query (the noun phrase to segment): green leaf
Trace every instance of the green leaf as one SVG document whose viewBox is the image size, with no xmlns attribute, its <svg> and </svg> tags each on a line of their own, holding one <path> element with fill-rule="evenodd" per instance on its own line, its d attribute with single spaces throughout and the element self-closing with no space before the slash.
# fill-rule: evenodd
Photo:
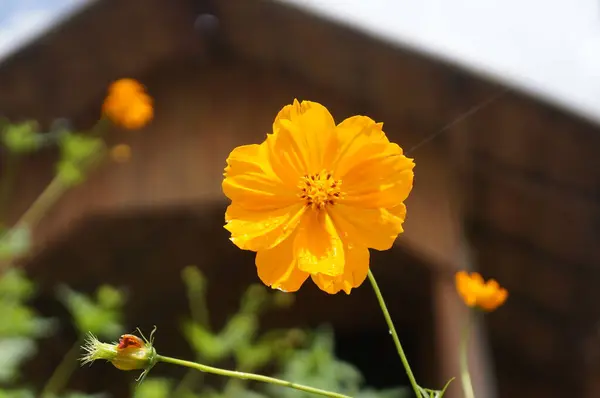
<svg viewBox="0 0 600 398">
<path fill-rule="evenodd" d="M 15 337 L 13 338 L 4 338 L 0 339 L 0 358 L 2 358 L 2 366 L 0 366 L 0 382 L 5 383 L 15 381 L 19 375 L 19 366 L 26 360 L 33 356 L 36 352 L 36 347 L 35 343 L 32 339 L 19 337 Z"/>
<path fill-rule="evenodd" d="M 85 174 L 90 161 L 100 153 L 104 148 L 104 143 L 101 138 L 79 134 L 74 134 L 66 132 L 60 135 L 59 144 L 61 151 L 61 158 L 57 165 L 57 175 L 65 184 L 74 185 L 81 183 L 85 180 Z"/>
<path fill-rule="evenodd" d="M 13 389 L 15 390 L 0 389 L 0 398 L 35 398 L 35 394 L 32 391 L 24 389 Z"/>
<path fill-rule="evenodd" d="M 200 325 L 189 322 L 184 324 L 183 331 L 186 339 L 199 357 L 208 362 L 214 363 L 226 358 L 231 352 L 229 348 L 222 339 L 208 331 L 207 329 Z"/>
<path fill-rule="evenodd" d="M 263 286 L 258 284 L 254 284 L 249 286 L 242 298 L 241 303 L 241 308 L 240 312 L 245 314 L 256 315 L 263 311 L 262 310 L 266 309 L 268 303 L 269 297 L 266 288 Z"/>
<path fill-rule="evenodd" d="M 281 308 L 286 309 L 290 307 L 294 304 L 295 299 L 295 295 L 291 293 L 286 293 L 278 291 L 277 291 L 272 294 L 273 302 L 273 303 L 276 308 Z"/>
<path fill-rule="evenodd" d="M 123 333 L 124 329 L 122 322 L 122 306 L 124 302 L 123 295 L 115 289 L 107 286 L 103 286 L 99 288 L 96 295 L 97 300 L 94 300 L 86 295 L 75 291 L 63 285 L 58 288 L 58 297 L 68 309 L 80 334 L 84 335 L 90 332 L 98 336 L 109 338 Z"/>
<path fill-rule="evenodd" d="M 15 337 L 19 336 L 34 337 L 40 337 L 48 335 L 54 328 L 56 324 L 54 320 L 39 317 L 31 308 L 20 303 L 8 300 L 0 300 L 0 318 L 3 322 L 0 322 L 0 337 Z"/>
<path fill-rule="evenodd" d="M 182 271 L 182 278 L 188 289 L 200 292 L 206 292 L 207 283 L 206 278 L 198 268 L 194 266 L 186 266 Z"/>
<path fill-rule="evenodd" d="M 433 398 L 442 398 L 444 395 L 447 389 L 451 383 L 455 378 L 451 378 L 445 385 L 443 389 L 441 390 L 436 390 L 428 389 L 420 387 L 419 388 L 424 396 L 428 398 L 430 397 Z"/>
<path fill-rule="evenodd" d="M 414 397 L 410 394 L 414 394 L 410 388 L 404 387 L 400 387 L 396 388 L 382 390 L 368 389 L 361 390 L 354 398 L 412 398 Z"/>
<path fill-rule="evenodd" d="M 187 294 L 191 312 L 192 319 L 197 323 L 210 330 L 210 320 L 206 297 L 207 289 L 207 282 L 205 277 L 199 269 L 195 266 L 188 266 L 182 270 L 182 278 L 187 288 Z"/>
<path fill-rule="evenodd" d="M 105 309 L 116 309 L 120 308 L 124 305 L 125 301 L 125 296 L 122 291 L 112 286 L 108 285 L 101 285 L 96 293 L 98 304 Z"/>
<path fill-rule="evenodd" d="M 0 278 L 0 300 L 6 300 L 20 302 L 30 299 L 35 292 L 34 284 L 27 278 L 23 270 L 15 268 L 8 268 Z"/>
<path fill-rule="evenodd" d="M 250 344 L 240 347 L 235 350 L 235 355 L 237 367 L 241 370 L 247 372 L 252 372 L 263 367 L 271 361 L 275 354 L 275 350 L 273 345 L 270 341 L 269 343 L 257 344 Z"/>
<path fill-rule="evenodd" d="M 250 344 L 256 334 L 258 327 L 258 321 L 256 316 L 243 313 L 238 313 L 231 317 L 222 331 L 219 335 L 220 337 L 228 348 L 229 352 L 232 352 L 239 347 L 245 345 Z"/>
<path fill-rule="evenodd" d="M 70 161 L 60 160 L 57 165 L 57 174 L 60 179 L 67 185 L 72 186 L 77 185 L 85 181 L 85 174 L 82 168 L 74 162 Z"/>
<path fill-rule="evenodd" d="M 0 237 L 0 260 L 9 260 L 27 253 L 31 246 L 31 234 L 28 227 L 18 227 L 3 233 Z"/>
<path fill-rule="evenodd" d="M 172 382 L 170 380 L 162 378 L 147 378 L 144 382 L 136 386 L 134 391 L 133 398 L 169 398 L 172 396 L 171 391 Z"/>
<path fill-rule="evenodd" d="M 9 150 L 15 153 L 28 153 L 37 150 L 40 146 L 42 141 L 41 136 L 38 132 L 38 124 L 34 121 L 27 121 L 27 122 L 16 124 L 12 124 L 5 126 L 2 135 L 2 141 Z"/>
<path fill-rule="evenodd" d="M 97 137 L 80 134 L 65 133 L 61 137 L 59 144 L 61 149 L 61 159 L 65 161 L 76 163 L 80 163 L 96 155 L 104 146 L 102 139 Z"/>
<path fill-rule="evenodd" d="M 333 334 L 330 328 L 322 328 L 316 332 L 308 349 L 296 351 L 282 363 L 283 367 L 278 377 L 287 380 L 293 380 L 299 383 L 327 390 L 354 396 L 359 392 L 362 381 L 362 375 L 353 365 L 337 359 L 334 354 L 334 348 Z M 268 386 L 268 390 L 275 396 L 283 398 L 304 398 L 306 394 L 299 391 Z"/>
</svg>

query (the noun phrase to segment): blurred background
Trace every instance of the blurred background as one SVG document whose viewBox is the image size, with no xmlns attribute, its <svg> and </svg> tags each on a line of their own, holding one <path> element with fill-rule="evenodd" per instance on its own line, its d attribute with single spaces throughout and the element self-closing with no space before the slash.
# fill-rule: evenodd
<svg viewBox="0 0 600 398">
<path fill-rule="evenodd" d="M 598 237 L 600 233 L 600 104 L 600 14 L 596 2 L 451 1 L 168 0 L 1 0 L 0 5 L 0 113 L 13 121 L 36 119 L 45 128 L 62 117 L 75 129 L 87 128 L 97 122 L 108 83 L 125 76 L 141 80 L 155 100 L 155 120 L 141 131 L 109 131 L 107 142 L 131 144 L 133 154 L 129 163 L 104 165 L 83 184 L 66 193 L 34 231 L 34 249 L 20 264 L 40 289 L 33 305 L 43 315 L 69 320 L 68 314 L 56 299 L 56 287 L 63 284 L 88 294 L 105 282 L 126 290 L 125 321 L 126 330 L 157 328 L 160 353 L 190 358 L 190 345 L 180 335 L 180 324 L 190 311 L 181 273 L 187 265 L 196 265 L 208 280 L 208 304 L 214 325 L 223 325 L 238 308 L 241 295 L 257 280 L 253 254 L 233 247 L 222 224 L 227 202 L 220 187 L 226 157 L 235 146 L 262 141 L 279 109 L 297 97 L 326 104 L 337 121 L 359 113 L 384 122 L 384 131 L 416 160 L 415 187 L 407 202 L 408 215 L 404 231 L 391 251 L 372 254 L 372 265 L 420 384 L 441 389 L 447 379 L 458 374 L 457 350 L 461 320 L 467 311 L 454 292 L 454 272 L 466 268 L 480 271 L 486 278 L 496 278 L 511 294 L 505 306 L 477 321 L 471 349 L 472 375 L 478 397 L 600 397 L 600 278 Z M 335 334 L 335 355 L 359 369 L 369 386 L 384 388 L 408 384 L 372 290 L 365 285 L 348 295 L 328 296 L 308 282 L 295 296 L 293 307 L 266 315 L 260 325 L 266 329 L 330 325 Z M 8 224 L 15 222 L 53 177 L 57 152 L 49 148 L 24 159 L 5 215 Z M 66 326 L 40 344 L 41 355 L 25 366 L 26 379 L 43 384 L 77 337 L 75 329 Z M 117 396 L 126 396 L 132 376 L 103 365 L 76 370 L 70 385 L 84 391 L 110 390 Z M 454 383 L 446 396 L 463 397 L 459 383 Z"/>
</svg>

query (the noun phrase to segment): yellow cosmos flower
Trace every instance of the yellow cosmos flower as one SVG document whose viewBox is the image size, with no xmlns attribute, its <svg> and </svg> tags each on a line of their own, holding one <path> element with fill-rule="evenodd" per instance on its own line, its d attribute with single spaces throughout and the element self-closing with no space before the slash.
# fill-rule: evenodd
<svg viewBox="0 0 600 398">
<path fill-rule="evenodd" d="M 257 252 L 256 263 L 259 278 L 268 286 L 290 292 L 298 290 L 309 276 L 325 292 L 333 294 L 342 290 L 348 293 L 366 279 L 369 266 L 369 249 L 386 250 L 390 248 L 397 236 L 401 233 L 406 211 L 403 201 L 408 197 L 413 185 L 413 161 L 403 155 L 402 149 L 388 140 L 382 129 L 382 125 L 365 116 L 351 117 L 336 125 L 333 118 L 323 105 L 313 102 L 295 100 L 293 104 L 285 106 L 274 119 L 273 130 L 263 143 L 235 148 L 229 156 L 222 186 L 225 194 L 232 201 L 226 212 L 226 229 L 231 232 L 231 239 L 239 248 Z"/>
<path fill-rule="evenodd" d="M 507 290 L 503 288 L 493 278 L 485 282 L 481 275 L 475 272 L 470 275 L 464 271 L 460 271 L 455 276 L 457 291 L 460 296 L 467 306 L 480 308 L 485 311 L 493 311 L 504 303 L 508 296 Z"/>
<path fill-rule="evenodd" d="M 128 129 L 139 129 L 148 123 L 153 117 L 153 109 L 152 98 L 145 92 L 145 88 L 140 83 L 133 79 L 126 78 L 115 81 L 110 85 L 107 96 L 103 104 L 103 113 L 114 123 Z"/>
</svg>

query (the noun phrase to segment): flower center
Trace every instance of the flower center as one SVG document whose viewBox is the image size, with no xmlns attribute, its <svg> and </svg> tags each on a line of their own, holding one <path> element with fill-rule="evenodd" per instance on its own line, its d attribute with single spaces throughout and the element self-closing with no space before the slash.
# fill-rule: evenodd
<svg viewBox="0 0 600 398">
<path fill-rule="evenodd" d="M 326 205 L 334 205 L 341 195 L 341 180 L 334 180 L 330 172 L 324 170 L 318 173 L 302 177 L 298 185 L 301 191 L 299 197 L 306 201 L 306 205 L 314 209 L 324 209 Z"/>
</svg>

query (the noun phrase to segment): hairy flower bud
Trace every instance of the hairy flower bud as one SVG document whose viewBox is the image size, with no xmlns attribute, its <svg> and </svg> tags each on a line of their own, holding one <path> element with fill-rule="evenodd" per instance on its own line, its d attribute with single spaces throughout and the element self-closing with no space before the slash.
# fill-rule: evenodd
<svg viewBox="0 0 600 398">
<path fill-rule="evenodd" d="M 117 368 L 124 371 L 133 370 L 144 370 L 143 376 L 155 365 L 157 354 L 151 342 L 142 339 L 134 335 L 128 334 L 122 335 L 118 343 L 104 343 L 99 341 L 94 335 L 90 333 L 87 338 L 83 347 L 85 353 L 81 360 L 83 364 L 91 363 L 97 360 L 105 360 L 111 363 Z"/>
</svg>

